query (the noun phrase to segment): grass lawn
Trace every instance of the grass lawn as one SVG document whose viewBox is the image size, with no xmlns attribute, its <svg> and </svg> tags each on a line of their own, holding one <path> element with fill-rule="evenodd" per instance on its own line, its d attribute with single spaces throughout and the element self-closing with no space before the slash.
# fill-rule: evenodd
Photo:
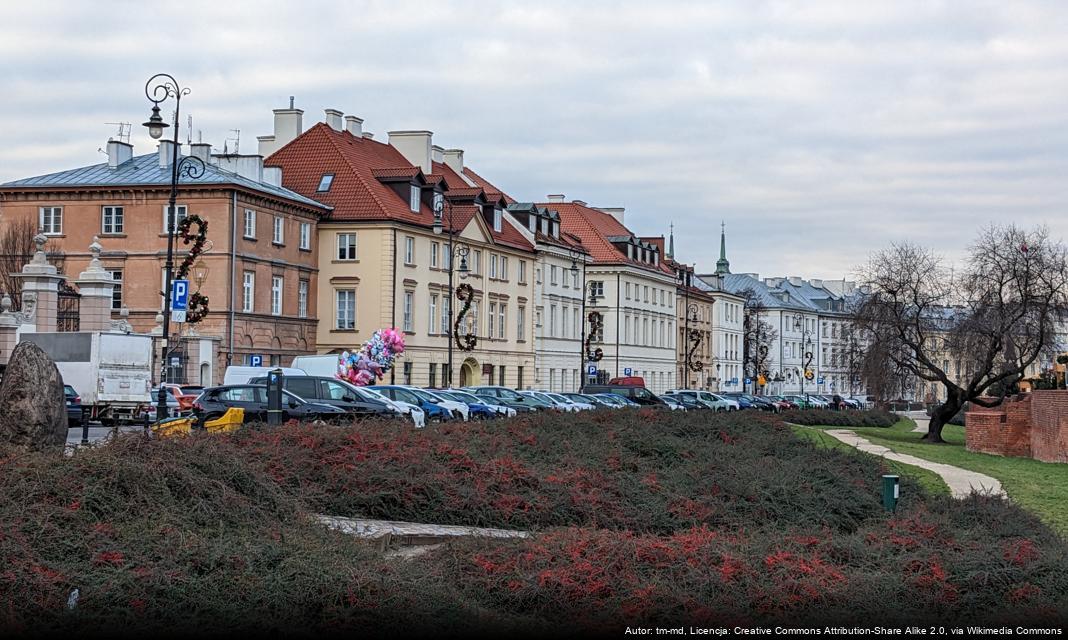
<svg viewBox="0 0 1068 640">
<path fill-rule="evenodd" d="M 948 487 L 938 474 L 922 468 L 892 461 L 886 459 L 884 462 L 888 469 L 899 475 L 911 477 L 918 482 L 930 496 L 950 496 L 950 491 Z M 817 447 L 842 450 L 850 452 L 854 455 L 868 456 L 872 454 L 862 453 L 819 429 L 800 426 L 791 427 L 798 436 L 814 443 Z"/>
<path fill-rule="evenodd" d="M 898 452 L 986 474 L 999 480 L 1010 497 L 1018 504 L 1035 513 L 1044 521 L 1063 535 L 1068 536 L 1068 464 L 1046 463 L 1030 459 L 998 456 L 967 451 L 964 446 L 965 438 L 964 427 L 946 424 L 942 435 L 948 444 L 932 445 L 920 440 L 921 434 L 912 431 L 915 425 L 911 420 L 903 419 L 890 428 L 857 428 L 852 430 L 859 435 Z"/>
</svg>

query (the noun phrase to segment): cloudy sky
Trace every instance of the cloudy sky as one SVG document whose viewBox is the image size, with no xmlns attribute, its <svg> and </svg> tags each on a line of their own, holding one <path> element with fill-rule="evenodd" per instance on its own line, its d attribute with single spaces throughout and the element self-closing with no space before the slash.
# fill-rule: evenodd
<svg viewBox="0 0 1068 640">
<path fill-rule="evenodd" d="M 0 2 L 0 182 L 98 162 L 114 122 L 133 122 L 136 151 L 149 150 L 143 84 L 152 73 L 167 71 L 192 90 L 182 106 L 206 141 L 220 147 L 239 128 L 242 152 L 254 152 L 256 136 L 271 133 L 272 111 L 294 95 L 309 127 L 330 107 L 361 117 L 379 140 L 391 129 L 431 129 L 438 145 L 464 148 L 468 164 L 522 201 L 560 192 L 598 206 L 625 206 L 628 226 L 639 235 L 664 235 L 674 221 L 678 259 L 712 270 L 717 256 L 720 221 L 726 221 L 732 271 L 831 278 L 847 277 L 871 250 L 905 238 L 938 247 L 951 259 L 961 254 L 979 225 L 994 221 L 1049 225 L 1057 237 L 1068 236 L 1068 5 L 1061 1 L 919 1 L 558 2 L 364 2 L 188 1 L 170 2 Z"/>
</svg>

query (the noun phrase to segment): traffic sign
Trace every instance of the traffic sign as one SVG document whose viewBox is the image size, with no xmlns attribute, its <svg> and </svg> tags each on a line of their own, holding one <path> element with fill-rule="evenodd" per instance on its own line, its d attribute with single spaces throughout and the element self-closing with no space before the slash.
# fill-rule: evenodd
<svg viewBox="0 0 1068 640">
<path fill-rule="evenodd" d="M 746 379 L 745 377 L 745 385 L 747 385 L 747 386 L 752 384 L 752 379 L 747 377 Z"/>
<path fill-rule="evenodd" d="M 182 323 L 186 322 L 186 316 L 188 307 L 189 291 L 189 280 L 172 280 L 171 301 L 171 322 Z"/>
<path fill-rule="evenodd" d="M 817 383 L 820 384 L 824 384 L 824 379 L 823 377 L 819 377 L 817 380 Z"/>
<path fill-rule="evenodd" d="M 624 371 L 624 375 L 628 377 L 632 375 L 632 368 L 625 368 Z"/>
<path fill-rule="evenodd" d="M 249 355 L 249 365 L 257 367 L 262 366 L 263 355 Z"/>
<path fill-rule="evenodd" d="M 595 376 L 597 373 L 597 367 L 594 365 L 589 365 L 588 368 L 588 375 L 591 376 Z"/>
</svg>

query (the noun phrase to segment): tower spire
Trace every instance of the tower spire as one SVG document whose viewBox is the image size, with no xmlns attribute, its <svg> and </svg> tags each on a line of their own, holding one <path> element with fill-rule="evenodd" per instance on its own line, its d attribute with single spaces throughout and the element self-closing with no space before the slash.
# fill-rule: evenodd
<svg viewBox="0 0 1068 640">
<path fill-rule="evenodd" d="M 717 265 L 716 272 L 717 274 L 721 275 L 730 273 L 729 268 L 729 262 L 726 256 L 725 239 L 725 222 L 721 222 L 721 244 L 720 257 L 716 264 Z"/>
<path fill-rule="evenodd" d="M 674 248 L 673 225 L 673 221 L 670 225 L 669 239 L 669 243 L 667 253 L 667 257 L 674 260 Z"/>
</svg>

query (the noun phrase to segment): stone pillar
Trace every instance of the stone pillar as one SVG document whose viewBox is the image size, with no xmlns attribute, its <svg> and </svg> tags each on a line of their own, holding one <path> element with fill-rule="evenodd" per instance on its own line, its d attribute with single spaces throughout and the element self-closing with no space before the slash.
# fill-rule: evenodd
<svg viewBox="0 0 1068 640">
<path fill-rule="evenodd" d="M 58 325 L 58 297 L 59 285 L 67 278 L 59 274 L 55 266 L 49 263 L 43 249 L 48 237 L 40 233 L 33 238 L 37 248 L 32 260 L 23 267 L 22 272 L 11 276 L 22 280 L 22 311 L 27 323 L 34 324 L 36 332 L 55 332 Z"/>
<path fill-rule="evenodd" d="M 87 269 L 81 273 L 75 283 L 78 287 L 81 295 L 80 306 L 80 331 L 87 332 L 105 332 L 111 330 L 111 311 L 114 287 L 114 281 L 112 275 L 104 269 L 100 260 L 101 246 L 98 238 L 94 237 L 89 249 L 93 257 Z"/>
<path fill-rule="evenodd" d="M 16 333 L 19 323 L 15 315 L 11 310 L 13 305 L 10 296 L 5 293 L 0 301 L 0 366 L 5 366 L 9 363 L 10 356 L 15 346 L 17 339 Z"/>
</svg>

